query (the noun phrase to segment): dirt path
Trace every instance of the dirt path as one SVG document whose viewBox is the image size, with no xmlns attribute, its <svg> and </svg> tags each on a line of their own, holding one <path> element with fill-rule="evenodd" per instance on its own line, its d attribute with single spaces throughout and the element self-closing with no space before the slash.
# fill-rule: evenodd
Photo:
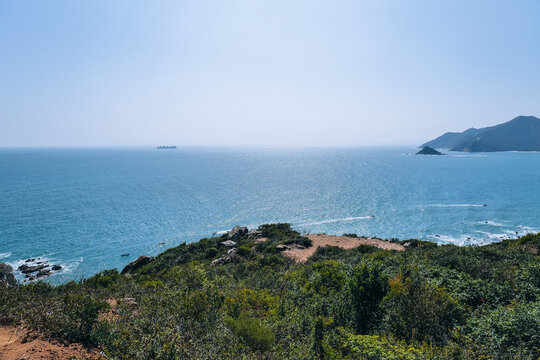
<svg viewBox="0 0 540 360">
<path fill-rule="evenodd" d="M 331 246 L 337 246 L 346 249 L 351 249 L 363 245 L 371 245 L 386 250 L 392 250 L 403 251 L 406 249 L 400 244 L 373 238 L 360 238 L 320 234 L 314 234 L 306 236 L 311 240 L 313 244 L 311 247 L 303 249 L 298 249 L 294 248 L 283 251 L 284 255 L 292 258 L 299 262 L 303 262 L 313 255 L 318 247 Z"/>
<path fill-rule="evenodd" d="M 47 341 L 38 336 L 38 335 L 23 328 L 14 328 L 0 327 L 0 360 L 54 360 L 83 359 L 99 359 L 96 353 L 89 353 L 80 344 L 73 344 L 66 346 L 60 343 Z"/>
</svg>

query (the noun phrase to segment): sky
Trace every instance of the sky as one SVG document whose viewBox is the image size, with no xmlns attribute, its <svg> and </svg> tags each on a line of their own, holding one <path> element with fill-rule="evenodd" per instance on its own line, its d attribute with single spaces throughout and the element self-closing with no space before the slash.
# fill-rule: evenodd
<svg viewBox="0 0 540 360">
<path fill-rule="evenodd" d="M 417 145 L 447 132 L 497 124 L 521 115 L 540 115 L 540 1 L 445 1 L 275 0 L 271 1 L 243 0 L 142 1 L 132 0 L 0 1 L 0 147 L 51 146 L 139 146 L 172 144 L 182 146 L 338 146 Z"/>
</svg>

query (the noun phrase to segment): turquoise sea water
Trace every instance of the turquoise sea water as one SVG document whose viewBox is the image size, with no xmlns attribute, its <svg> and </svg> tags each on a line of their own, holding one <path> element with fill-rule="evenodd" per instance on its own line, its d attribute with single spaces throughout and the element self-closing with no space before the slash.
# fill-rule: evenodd
<svg viewBox="0 0 540 360">
<path fill-rule="evenodd" d="M 49 279 L 54 282 L 81 278 L 108 268 L 120 268 L 140 254 L 152 255 L 183 242 L 191 242 L 229 229 L 238 224 L 251 227 L 270 222 L 289 222 L 302 232 L 339 234 L 352 232 L 362 235 L 404 239 L 417 238 L 456 244 L 483 244 L 540 230 L 540 153 L 455 154 L 441 157 L 407 155 L 415 148 L 391 148 L 252 150 L 248 149 L 182 148 L 175 150 L 159 150 L 151 148 L 126 149 L 0 149 L 0 260 L 16 266 L 27 257 L 41 257 L 64 266 L 63 270 Z"/>
</svg>

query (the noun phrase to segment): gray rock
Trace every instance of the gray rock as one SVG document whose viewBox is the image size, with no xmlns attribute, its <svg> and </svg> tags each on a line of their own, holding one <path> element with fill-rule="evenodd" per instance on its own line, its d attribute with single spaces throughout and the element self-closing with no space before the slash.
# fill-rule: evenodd
<svg viewBox="0 0 540 360">
<path fill-rule="evenodd" d="M 254 230 L 250 230 L 248 234 L 249 237 L 257 239 L 263 237 L 263 235 L 262 231 Z"/>
<path fill-rule="evenodd" d="M 16 280 L 13 272 L 13 268 L 9 265 L 5 263 L 0 263 L 0 287 L 13 287 L 17 285 L 17 281 Z"/>
<path fill-rule="evenodd" d="M 226 240 L 228 241 L 224 241 L 220 243 L 220 244 L 230 247 L 234 247 L 236 246 L 236 242 L 232 240 Z"/>
<path fill-rule="evenodd" d="M 288 249 L 288 246 L 283 244 L 279 244 L 281 245 L 277 245 L 276 248 L 279 251 L 283 251 Z"/>
<path fill-rule="evenodd" d="M 62 266 L 58 265 L 53 265 L 52 268 L 52 270 L 57 271 L 62 269 Z"/>
<path fill-rule="evenodd" d="M 37 277 L 43 277 L 51 275 L 51 270 L 47 269 L 41 269 L 40 271 L 39 269 L 39 273 L 38 271 Z"/>
<path fill-rule="evenodd" d="M 151 262 L 155 259 L 155 258 L 142 255 L 135 260 L 131 262 L 122 270 L 121 274 L 129 274 L 134 271 Z"/>
<path fill-rule="evenodd" d="M 212 265 L 222 264 L 226 264 L 226 263 L 230 262 L 231 258 L 228 256 L 223 256 L 223 257 L 216 259 L 211 262 Z"/>
<path fill-rule="evenodd" d="M 34 272 L 39 271 L 43 269 L 48 265 L 44 264 L 32 266 L 29 266 L 25 264 L 22 265 L 17 268 L 23 273 L 25 274 Z"/>
<path fill-rule="evenodd" d="M 233 249 L 229 249 L 227 252 L 228 256 L 229 255 L 236 253 L 236 248 L 231 248 Z"/>
<path fill-rule="evenodd" d="M 232 230 L 228 232 L 228 239 L 236 242 L 237 241 L 241 238 L 248 234 L 248 228 L 246 227 L 235 226 Z"/>
</svg>

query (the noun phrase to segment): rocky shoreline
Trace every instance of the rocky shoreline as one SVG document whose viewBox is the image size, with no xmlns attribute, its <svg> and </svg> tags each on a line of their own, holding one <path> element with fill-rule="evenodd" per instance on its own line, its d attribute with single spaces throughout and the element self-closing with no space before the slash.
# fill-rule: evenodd
<svg viewBox="0 0 540 360">
<path fill-rule="evenodd" d="M 63 267 L 57 264 L 51 265 L 47 260 L 39 258 L 29 258 L 24 261 L 24 264 L 20 265 L 16 270 L 25 276 L 25 281 L 41 280 L 51 275 L 55 272 L 60 271 Z M 10 264 L 0 263 L 0 286 L 7 287 L 11 287 L 16 286 L 17 282 L 15 275 L 15 271 Z"/>
</svg>

